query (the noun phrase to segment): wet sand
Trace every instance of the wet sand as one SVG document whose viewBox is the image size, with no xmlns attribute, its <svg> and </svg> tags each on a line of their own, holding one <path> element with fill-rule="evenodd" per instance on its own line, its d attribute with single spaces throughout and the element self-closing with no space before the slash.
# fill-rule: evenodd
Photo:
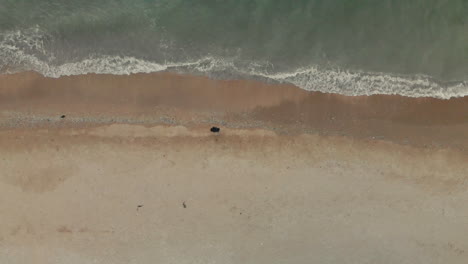
<svg viewBox="0 0 468 264">
<path fill-rule="evenodd" d="M 352 97 L 303 91 L 291 85 L 270 84 L 254 81 L 223 81 L 200 77 L 164 73 L 123 76 L 91 75 L 49 79 L 33 73 L 0 76 L 0 263 L 465 263 L 468 259 L 468 239 L 465 231 L 468 227 L 468 97 L 445 100 L 391 96 Z M 209 132 L 212 126 L 220 127 L 220 133 Z"/>
</svg>

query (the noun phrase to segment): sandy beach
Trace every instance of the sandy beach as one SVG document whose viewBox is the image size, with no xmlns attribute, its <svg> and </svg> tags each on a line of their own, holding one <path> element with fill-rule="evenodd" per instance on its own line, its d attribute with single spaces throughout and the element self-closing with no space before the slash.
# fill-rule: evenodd
<svg viewBox="0 0 468 264">
<path fill-rule="evenodd" d="M 383 95 L 353 97 L 305 91 L 292 85 L 269 83 L 251 80 L 214 80 L 207 77 L 183 75 L 168 72 L 119 76 L 92 74 L 48 79 L 35 72 L 0 76 L 0 263 L 80 264 L 85 263 L 356 263 L 468 263 L 468 97 L 446 100 Z M 212 126 L 220 128 L 219 134 L 209 131 Z"/>
</svg>

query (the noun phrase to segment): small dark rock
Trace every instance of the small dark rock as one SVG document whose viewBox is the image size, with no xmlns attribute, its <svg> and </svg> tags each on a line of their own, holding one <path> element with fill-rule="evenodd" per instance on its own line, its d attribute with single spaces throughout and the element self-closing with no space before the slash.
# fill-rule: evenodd
<svg viewBox="0 0 468 264">
<path fill-rule="evenodd" d="M 66 117 L 66 115 L 61 115 L 60 119 L 61 117 L 62 119 Z"/>
<path fill-rule="evenodd" d="M 187 208 L 187 206 L 185 202 L 183 202 L 182 206 L 183 204 L 183 208 Z"/>
<path fill-rule="evenodd" d="M 216 127 L 213 127 L 209 130 L 214 133 L 219 133 L 220 132 L 220 128 Z"/>
</svg>

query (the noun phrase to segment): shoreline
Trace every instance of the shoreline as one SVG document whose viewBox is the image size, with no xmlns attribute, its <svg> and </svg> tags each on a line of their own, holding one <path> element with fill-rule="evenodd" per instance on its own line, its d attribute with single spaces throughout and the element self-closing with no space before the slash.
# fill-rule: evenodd
<svg viewBox="0 0 468 264">
<path fill-rule="evenodd" d="M 468 152 L 468 97 L 447 99 L 424 98 L 412 98 L 394 95 L 348 96 L 306 91 L 289 84 L 272 84 L 249 80 L 214 80 L 207 77 L 183 75 L 167 72 L 148 74 L 122 75 L 90 75 L 47 78 L 35 73 L 28 72 L 10 75 L 0 75 L 0 129 L 42 126 L 90 126 L 103 124 L 122 123 L 148 125 L 172 125 L 195 126 L 199 124 L 210 124 L 235 128 L 261 128 L 287 134 L 316 133 L 326 135 L 337 135 L 348 136 L 359 139 L 377 139 L 423 147 L 442 147 L 453 148 L 463 152 Z"/>
</svg>

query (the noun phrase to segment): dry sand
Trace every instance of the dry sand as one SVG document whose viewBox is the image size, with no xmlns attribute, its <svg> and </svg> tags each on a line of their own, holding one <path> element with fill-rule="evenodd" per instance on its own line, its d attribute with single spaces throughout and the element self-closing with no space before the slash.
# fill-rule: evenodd
<svg viewBox="0 0 468 264">
<path fill-rule="evenodd" d="M 340 263 L 468 263 L 468 98 L 445 100 L 391 96 L 350 97 L 307 92 L 290 85 L 269 84 L 253 81 L 225 81 L 166 73 L 123 76 L 91 75 L 49 79 L 33 73 L 0 76 L 0 263 L 78 264 L 89 263 Z M 214 124 L 222 129 L 218 135 L 208 131 Z"/>
</svg>

